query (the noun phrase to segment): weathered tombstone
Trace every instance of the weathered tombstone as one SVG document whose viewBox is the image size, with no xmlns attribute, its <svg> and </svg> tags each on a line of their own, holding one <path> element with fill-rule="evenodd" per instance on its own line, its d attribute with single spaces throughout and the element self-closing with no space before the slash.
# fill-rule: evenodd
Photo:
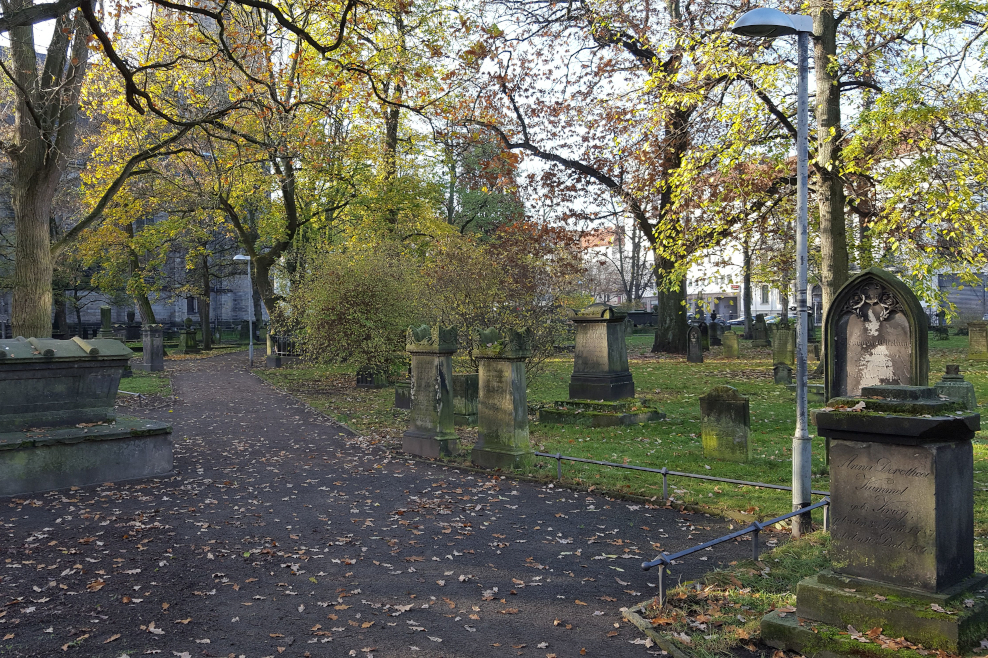
<svg viewBox="0 0 988 658">
<path fill-rule="evenodd" d="M 196 339 L 196 329 L 193 328 L 193 320 L 189 318 L 184 319 L 185 330 L 178 330 L 178 345 L 175 351 L 176 354 L 195 354 L 201 352 Z"/>
<path fill-rule="evenodd" d="M 765 321 L 764 314 L 757 314 L 752 325 L 752 336 L 753 340 L 752 345 L 755 347 L 764 347 L 769 345 L 768 333 L 767 326 Z"/>
<path fill-rule="evenodd" d="M 700 397 L 701 429 L 704 456 L 734 461 L 748 461 L 750 457 L 749 433 L 750 419 L 748 398 L 739 394 L 735 388 L 728 386 L 717 386 L 704 395 Z"/>
<path fill-rule="evenodd" d="M 790 365 L 783 363 L 776 363 L 773 368 L 774 378 L 774 384 L 789 385 L 793 383 L 793 370 Z"/>
<path fill-rule="evenodd" d="M 453 374 L 453 392 L 454 426 L 476 426 L 478 421 L 478 399 L 479 373 Z"/>
<path fill-rule="evenodd" d="M 687 361 L 691 363 L 703 363 L 703 358 L 702 337 L 700 327 L 692 323 L 688 329 L 687 338 Z"/>
<path fill-rule="evenodd" d="M 569 316 L 576 326 L 574 370 L 570 380 L 569 399 L 604 400 L 609 401 L 635 397 L 634 381 L 628 366 L 625 327 L 626 313 L 606 304 L 594 304 L 581 311 L 569 310 Z"/>
<path fill-rule="evenodd" d="M 773 354 L 773 363 L 778 364 L 795 365 L 795 344 L 794 346 L 796 332 L 787 328 L 779 328 L 776 332 L 772 340 Z"/>
<path fill-rule="evenodd" d="M 141 327 L 143 347 L 143 362 L 134 364 L 134 368 L 143 371 L 160 371 L 164 370 L 163 359 L 164 355 L 163 342 L 163 325 L 159 324 L 148 324 Z"/>
<path fill-rule="evenodd" d="M 394 407 L 402 409 L 411 409 L 411 386 L 409 382 L 397 382 L 395 385 L 395 398 Z"/>
<path fill-rule="evenodd" d="M 819 434 L 830 440 L 831 568 L 799 582 L 795 615 L 787 616 L 774 611 L 761 620 L 762 639 L 771 646 L 816 655 L 848 655 L 853 652 L 840 646 L 852 639 L 837 634 L 852 628 L 880 628 L 879 634 L 923 645 L 923 650 L 961 653 L 977 645 L 988 625 L 988 601 L 974 593 L 988 584 L 988 575 L 975 573 L 974 546 L 973 455 L 971 440 L 981 424 L 978 414 L 957 415 L 959 403 L 941 400 L 932 386 L 862 386 L 860 397 L 840 397 L 829 401 L 833 409 L 815 414 Z M 862 412 L 843 410 L 860 407 Z"/>
<path fill-rule="evenodd" d="M 114 408 L 122 369 L 134 353 L 115 339 L 84 340 L 78 337 L 68 340 L 21 338 L 0 340 L 0 497 L 68 487 L 165 474 L 172 470 L 172 445 L 169 425 L 149 420 L 117 417 Z"/>
<path fill-rule="evenodd" d="M 973 321 L 968 323 L 968 335 L 969 341 L 968 358 L 972 360 L 988 360 L 988 322 L 984 321 Z"/>
<path fill-rule="evenodd" d="M 509 330 L 503 335 L 494 329 L 478 332 L 478 347 L 473 351 L 479 367 L 478 439 L 470 458 L 474 464 L 486 468 L 510 468 L 520 466 L 533 453 L 529 440 L 527 389 L 525 359 L 531 356 L 532 331 L 528 328 L 523 332 Z"/>
<path fill-rule="evenodd" d="M 939 395 L 951 400 L 962 404 L 965 410 L 976 411 L 978 404 L 974 387 L 971 382 L 967 382 L 961 374 L 959 365 L 947 365 L 945 374 L 935 387 Z"/>
<path fill-rule="evenodd" d="M 717 347 L 722 346 L 721 333 L 721 329 L 720 324 L 715 321 L 711 321 L 709 324 L 709 343 L 710 347 Z M 712 318 L 717 314 L 712 313 Z"/>
<path fill-rule="evenodd" d="M 917 297 L 904 283 L 889 273 L 878 268 L 869 268 L 850 279 L 836 294 L 827 312 L 824 334 L 825 380 L 828 398 L 859 395 L 862 387 L 891 384 L 927 386 L 928 380 L 928 320 Z"/>
<path fill-rule="evenodd" d="M 141 323 L 136 321 L 136 315 L 134 309 L 127 310 L 127 323 L 125 326 L 125 341 L 134 341 L 142 339 L 141 330 Z"/>
<path fill-rule="evenodd" d="M 457 350 L 457 329 L 422 326 L 408 328 L 406 340 L 406 349 L 411 357 L 411 409 L 409 429 L 403 434 L 402 448 L 405 453 L 433 458 L 456 454 L 458 437 L 454 430 L 452 391 L 452 356 Z"/>
<path fill-rule="evenodd" d="M 723 340 L 723 356 L 726 358 L 731 358 L 736 359 L 740 358 L 740 347 L 738 335 L 732 331 L 730 329 L 724 333 Z"/>
<path fill-rule="evenodd" d="M 111 313 L 112 315 L 112 308 L 107 305 L 100 306 L 101 326 L 97 337 L 101 339 L 110 339 L 115 338 L 112 322 Z"/>
<path fill-rule="evenodd" d="M 702 349 L 705 352 L 710 350 L 710 331 L 709 326 L 706 322 L 702 322 L 698 324 L 700 331 L 700 341 Z"/>
</svg>

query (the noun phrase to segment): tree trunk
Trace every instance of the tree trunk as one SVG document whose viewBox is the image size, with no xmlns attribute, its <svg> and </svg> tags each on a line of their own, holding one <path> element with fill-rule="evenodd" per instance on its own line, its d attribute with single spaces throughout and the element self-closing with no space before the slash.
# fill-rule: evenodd
<svg viewBox="0 0 988 658">
<path fill-rule="evenodd" d="M 840 122 L 840 92 L 832 68 L 836 66 L 836 26 L 831 4 L 820 0 L 811 0 L 811 11 L 814 17 L 814 46 L 816 85 L 817 145 L 818 200 L 822 262 L 821 267 L 824 310 L 828 308 L 837 291 L 848 278 L 848 253 L 845 222 L 845 193 L 840 174 L 842 132 Z"/>
<path fill-rule="evenodd" d="M 751 307 L 752 303 L 751 284 L 751 257 L 750 248 L 747 235 L 745 237 L 742 245 L 743 257 L 743 296 L 744 338 L 748 339 L 752 339 L 752 320 Z"/>
<path fill-rule="evenodd" d="M 656 256 L 656 277 L 657 291 L 656 310 L 657 316 L 655 338 L 651 352 L 686 353 L 688 327 L 686 306 L 684 301 L 686 292 L 686 280 L 684 276 L 679 283 L 678 290 L 664 290 L 664 278 L 671 275 L 674 268 L 674 263 Z"/>
<path fill-rule="evenodd" d="M 50 234 L 48 218 L 51 211 L 51 201 L 53 194 L 40 187 L 32 187 L 25 169 L 36 171 L 34 167 L 19 167 L 15 165 L 13 193 L 16 239 L 12 316 L 13 332 L 15 336 L 34 337 L 51 337 L 53 300 L 52 289 L 53 264 L 50 252 Z"/>
<path fill-rule="evenodd" d="M 208 257 L 204 256 L 202 261 L 201 274 L 201 278 L 202 294 L 199 298 L 199 310 L 200 324 L 202 329 L 203 343 L 203 350 L 212 350 L 212 339 L 210 315 L 210 275 Z"/>
<path fill-rule="evenodd" d="M 780 325 L 788 325 L 789 319 L 788 313 L 789 311 L 789 297 L 785 293 L 782 288 L 779 293 L 781 309 L 780 316 Z"/>
</svg>

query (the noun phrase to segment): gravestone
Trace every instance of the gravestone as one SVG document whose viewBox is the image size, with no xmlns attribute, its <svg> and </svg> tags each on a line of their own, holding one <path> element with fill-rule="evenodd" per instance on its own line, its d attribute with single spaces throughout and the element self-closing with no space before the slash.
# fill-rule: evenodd
<svg viewBox="0 0 988 658">
<path fill-rule="evenodd" d="M 705 322 L 700 322 L 698 326 L 700 330 L 700 339 L 702 350 L 705 352 L 710 350 L 711 343 L 710 342 L 710 330 L 709 325 Z"/>
<path fill-rule="evenodd" d="M 715 322 L 711 322 L 709 325 L 709 338 L 711 347 L 718 347 L 722 346 L 722 338 L 721 340 L 722 329 L 719 323 Z"/>
<path fill-rule="evenodd" d="M 928 380 L 928 320 L 917 297 L 904 283 L 891 274 L 878 268 L 869 268 L 851 278 L 836 294 L 826 314 L 824 331 L 825 383 L 828 398 L 859 395 L 862 387 L 890 384 L 927 386 Z"/>
<path fill-rule="evenodd" d="M 114 407 L 123 368 L 134 353 L 116 339 L 55 339 L 20 338 L 0 339 L 0 497 L 135 478 L 163 475 L 172 471 L 172 443 L 168 424 L 143 419 L 117 417 Z"/>
<path fill-rule="evenodd" d="M 628 366 L 625 326 L 626 313 L 606 304 L 594 304 L 581 311 L 568 310 L 569 316 L 576 326 L 574 368 L 569 387 L 569 399 L 600 400 L 611 401 L 635 397 L 634 381 Z"/>
<path fill-rule="evenodd" d="M 134 341 L 142 339 L 141 328 L 141 323 L 136 321 L 136 315 L 134 309 L 127 310 L 127 323 L 125 326 L 125 341 Z"/>
<path fill-rule="evenodd" d="M 918 386 L 862 386 L 861 395 L 832 399 L 828 409 L 815 414 L 819 434 L 830 441 L 831 568 L 801 581 L 797 588 L 796 614 L 790 618 L 776 611 L 762 618 L 762 639 L 771 646 L 812 655 L 849 655 L 837 631 L 877 628 L 888 638 L 903 638 L 930 651 L 963 652 L 978 644 L 988 626 L 988 601 L 974 592 L 984 590 L 988 576 L 975 573 L 974 544 L 973 452 L 971 440 L 981 424 L 979 415 L 959 413 L 959 403 L 941 400 L 933 387 Z"/>
<path fill-rule="evenodd" d="M 164 355 L 163 342 L 163 325 L 159 324 L 148 324 L 141 327 L 143 347 L 143 362 L 134 364 L 133 367 L 142 371 L 164 371 L 163 359 Z"/>
<path fill-rule="evenodd" d="M 767 325 L 766 324 L 764 314 L 757 314 L 752 325 L 752 337 L 753 339 L 752 346 L 757 347 L 764 347 L 769 345 Z"/>
<path fill-rule="evenodd" d="M 776 331 L 772 341 L 773 353 L 773 364 L 795 365 L 795 340 L 796 332 L 785 328 L 781 328 Z"/>
<path fill-rule="evenodd" d="M 453 394 L 454 426 L 476 426 L 478 421 L 478 399 L 479 373 L 453 374 Z"/>
<path fill-rule="evenodd" d="M 973 321 L 968 323 L 968 335 L 969 341 L 968 358 L 972 360 L 988 360 L 988 322 L 984 321 Z"/>
<path fill-rule="evenodd" d="M 738 334 L 728 329 L 723 336 L 723 355 L 725 358 L 740 359 L 740 346 Z"/>
<path fill-rule="evenodd" d="M 750 460 L 749 430 L 750 424 L 749 401 L 747 397 L 740 395 L 735 388 L 728 386 L 717 386 L 700 398 L 702 444 L 705 457 L 709 457 L 741 462 Z"/>
<path fill-rule="evenodd" d="M 691 363 L 703 363 L 703 358 L 702 337 L 700 327 L 694 324 L 689 327 L 687 335 L 687 361 Z"/>
<path fill-rule="evenodd" d="M 458 437 L 454 430 L 452 383 L 452 356 L 457 350 L 457 330 L 453 328 L 430 327 L 426 324 L 416 327 L 409 327 L 406 337 L 406 349 L 411 358 L 411 409 L 409 429 L 403 434 L 402 448 L 405 453 L 432 458 L 451 456 L 457 452 Z"/>
<path fill-rule="evenodd" d="M 959 365 L 947 365 L 945 374 L 935 387 L 939 395 L 951 400 L 962 404 L 965 410 L 976 411 L 978 406 L 975 390 L 973 384 L 964 380 L 961 374 Z"/>
<path fill-rule="evenodd" d="M 193 328 L 193 320 L 187 317 L 184 321 L 185 330 L 178 330 L 178 345 L 174 352 L 177 354 L 196 354 L 201 352 L 196 339 L 196 329 Z"/>
<path fill-rule="evenodd" d="M 478 439 L 471 453 L 471 462 L 484 468 L 512 468 L 520 465 L 530 458 L 533 452 L 529 440 L 527 389 L 525 361 L 531 354 L 532 330 L 521 331 L 509 330 L 503 334 L 494 329 L 479 331 L 474 355 L 479 367 Z"/>
<path fill-rule="evenodd" d="M 394 407 L 401 409 L 411 409 L 411 387 L 410 382 L 397 382 L 395 385 L 395 398 Z"/>
<path fill-rule="evenodd" d="M 101 326 L 99 331 L 97 337 L 101 339 L 110 339 L 115 338 L 111 317 L 112 309 L 109 305 L 102 305 L 100 308 Z"/>
<path fill-rule="evenodd" d="M 789 385 L 793 383 L 793 370 L 790 365 L 782 363 L 776 363 L 773 368 L 774 378 L 774 384 Z"/>
</svg>

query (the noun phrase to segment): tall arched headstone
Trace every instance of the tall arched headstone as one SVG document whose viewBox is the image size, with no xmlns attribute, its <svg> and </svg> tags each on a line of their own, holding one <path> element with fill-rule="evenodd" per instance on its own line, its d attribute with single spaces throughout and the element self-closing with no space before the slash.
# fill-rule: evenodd
<svg viewBox="0 0 988 658">
<path fill-rule="evenodd" d="M 826 367 L 826 391 L 828 399 L 839 396 L 859 396 L 863 387 L 894 384 L 918 386 L 928 386 L 928 322 L 918 298 L 903 282 L 890 273 L 879 268 L 869 268 L 852 278 L 837 292 L 826 314 L 824 332 Z"/>
</svg>

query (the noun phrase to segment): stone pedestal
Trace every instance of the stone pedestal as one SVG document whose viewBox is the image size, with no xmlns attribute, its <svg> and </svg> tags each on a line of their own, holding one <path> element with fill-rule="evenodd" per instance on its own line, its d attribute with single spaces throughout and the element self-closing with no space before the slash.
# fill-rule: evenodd
<svg viewBox="0 0 988 658">
<path fill-rule="evenodd" d="M 937 394 L 953 401 L 961 403 L 967 411 L 976 411 L 978 405 L 973 384 L 964 380 L 961 374 L 959 365 L 946 365 L 946 373 L 936 385 Z"/>
<path fill-rule="evenodd" d="M 617 400 L 634 397 L 634 382 L 628 366 L 625 332 L 626 313 L 605 304 L 595 304 L 579 312 L 569 311 L 570 318 L 576 325 L 574 368 L 569 387 L 569 398 L 576 400 Z"/>
<path fill-rule="evenodd" d="M 740 358 L 740 345 L 738 335 L 732 331 L 727 331 L 723 336 L 723 356 L 726 358 L 736 359 Z"/>
<path fill-rule="evenodd" d="M 790 366 L 795 365 L 795 338 L 796 332 L 789 329 L 781 328 L 776 331 L 772 341 L 773 351 L 773 364 L 784 364 Z"/>
<path fill-rule="evenodd" d="M 473 351 L 479 367 L 478 440 L 471 454 L 472 463 L 482 467 L 507 469 L 520 466 L 531 457 L 532 451 L 529 441 L 527 386 L 525 361 L 531 354 L 531 329 L 524 332 L 510 330 L 503 336 L 495 330 L 479 331 L 478 347 Z"/>
<path fill-rule="evenodd" d="M 751 452 L 749 442 L 750 415 L 748 398 L 739 394 L 735 388 L 728 386 L 719 386 L 700 397 L 702 443 L 705 456 L 733 461 L 749 461 Z"/>
<path fill-rule="evenodd" d="M 988 577 L 974 572 L 973 455 L 971 440 L 981 424 L 977 414 L 957 415 L 960 404 L 940 399 L 933 387 L 875 386 L 862 388 L 860 397 L 831 398 L 829 406 L 850 408 L 864 402 L 862 411 L 825 411 L 815 414 L 819 434 L 830 441 L 831 541 L 831 570 L 801 581 L 797 589 L 797 616 L 807 627 L 827 625 L 843 630 L 850 625 L 862 631 L 879 626 L 887 637 L 902 637 L 927 649 L 941 649 L 957 653 L 976 645 L 988 628 L 988 604 L 970 590 L 983 588 Z M 762 639 L 771 645 L 808 654 L 824 650 L 837 655 L 851 655 L 850 651 L 840 649 L 839 638 L 821 646 L 820 638 L 833 637 L 832 631 L 820 632 L 812 639 L 773 613 L 762 620 Z"/>
<path fill-rule="evenodd" d="M 453 393 L 454 425 L 459 426 L 476 426 L 478 421 L 478 397 L 479 377 L 478 373 L 453 374 Z"/>
<path fill-rule="evenodd" d="M 973 321 L 968 323 L 968 337 L 969 341 L 968 358 L 972 360 L 988 360 L 988 322 L 984 321 Z"/>
<path fill-rule="evenodd" d="M 142 371 L 164 371 L 163 358 L 164 358 L 163 337 L 163 326 L 160 324 L 149 324 L 141 327 L 142 340 L 143 344 L 143 362 L 134 364 L 133 367 Z"/>
<path fill-rule="evenodd" d="M 457 451 L 458 437 L 454 430 L 452 394 L 452 355 L 457 351 L 457 333 L 455 328 L 442 328 L 423 325 L 418 327 L 410 327 L 407 334 L 406 349 L 411 357 L 411 413 L 409 429 L 403 434 L 402 448 L 405 453 L 432 458 L 454 455 Z"/>
<path fill-rule="evenodd" d="M 127 322 L 125 326 L 125 341 L 135 341 L 141 339 L 141 329 L 142 323 L 136 321 L 136 313 L 132 310 L 128 310 L 127 315 Z"/>
<path fill-rule="evenodd" d="M 196 338 L 196 330 L 192 327 L 193 322 L 190 318 L 186 318 L 184 322 L 186 329 L 178 331 L 178 345 L 175 350 L 175 354 L 192 354 L 201 353 Z"/>
<path fill-rule="evenodd" d="M 703 363 L 703 354 L 702 337 L 700 327 L 696 325 L 691 325 L 688 330 L 687 337 L 687 361 L 691 363 Z"/>
<path fill-rule="evenodd" d="M 114 339 L 115 337 L 111 319 L 112 309 L 109 305 L 102 305 L 100 309 L 101 325 L 97 337 L 101 339 Z"/>
</svg>

